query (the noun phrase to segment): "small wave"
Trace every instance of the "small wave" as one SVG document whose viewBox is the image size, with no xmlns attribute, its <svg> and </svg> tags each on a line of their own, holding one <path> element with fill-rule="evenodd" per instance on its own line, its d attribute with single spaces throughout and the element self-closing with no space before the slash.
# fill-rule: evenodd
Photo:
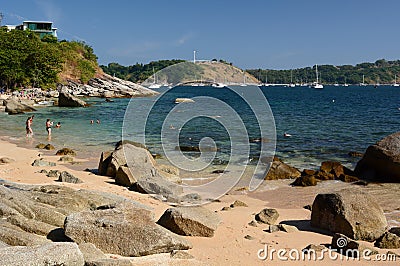
<svg viewBox="0 0 400 266">
<path fill-rule="evenodd" d="M 180 180 L 185 181 L 193 181 L 202 180 L 206 180 L 215 179 L 215 177 L 190 177 L 188 178 L 183 178 Z"/>
</svg>

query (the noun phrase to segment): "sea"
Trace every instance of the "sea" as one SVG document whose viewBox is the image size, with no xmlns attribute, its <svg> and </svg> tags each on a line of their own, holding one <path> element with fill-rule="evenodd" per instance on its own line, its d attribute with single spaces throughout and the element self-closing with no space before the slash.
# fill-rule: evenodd
<svg viewBox="0 0 400 266">
<path fill-rule="evenodd" d="M 0 135 L 7 140 L 32 149 L 39 143 L 52 143 L 56 148 L 67 147 L 75 149 L 79 157 L 89 159 L 96 168 L 101 151 L 113 149 L 115 143 L 122 139 L 128 139 L 145 143 L 152 153 L 161 155 L 161 158 L 168 159 L 166 148 L 190 158 L 202 158 L 214 165 L 225 165 L 231 159 L 230 154 L 238 145 L 242 151 L 248 149 L 249 158 L 236 158 L 238 163 L 253 163 L 259 159 L 262 154 L 261 147 L 264 142 L 269 150 L 274 149 L 274 154 L 287 163 L 301 169 L 317 169 L 322 161 L 335 160 L 353 169 L 360 158 L 349 156 L 349 152 L 365 152 L 366 148 L 388 135 L 400 131 L 400 88 L 391 86 L 325 86 L 323 90 L 304 87 L 265 86 L 261 87 L 250 86 L 239 88 L 244 94 L 229 88 L 199 87 L 184 86 L 171 88 L 162 87 L 159 91 L 163 97 L 127 98 L 117 98 L 110 101 L 100 98 L 84 98 L 91 106 L 83 108 L 48 107 L 38 107 L 33 122 L 34 138 L 25 138 L 25 120 L 32 114 L 10 115 L 0 112 Z M 45 123 L 48 118 L 56 123 L 61 122 L 61 128 L 54 128 L 50 141 L 45 128 Z M 214 151 L 213 156 L 203 158 L 194 148 L 200 145 L 211 148 L 203 151 Z M 194 98 L 195 103 L 176 104 L 175 98 Z M 253 89 L 257 94 L 245 94 Z M 202 106 L 202 111 L 196 107 L 196 103 Z M 189 147 L 186 151 L 178 146 Z M 169 131 L 176 133 L 168 135 Z"/>
</svg>

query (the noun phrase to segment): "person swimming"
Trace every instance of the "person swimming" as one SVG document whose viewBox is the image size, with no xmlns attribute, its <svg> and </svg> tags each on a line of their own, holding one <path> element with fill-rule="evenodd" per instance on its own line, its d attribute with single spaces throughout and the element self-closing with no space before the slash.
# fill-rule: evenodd
<svg viewBox="0 0 400 266">
<path fill-rule="evenodd" d="M 292 137 L 292 135 L 288 133 L 285 132 L 283 136 L 286 137 Z"/>
<path fill-rule="evenodd" d="M 60 128 L 61 127 L 61 123 L 59 121 L 55 126 L 56 128 Z"/>
</svg>

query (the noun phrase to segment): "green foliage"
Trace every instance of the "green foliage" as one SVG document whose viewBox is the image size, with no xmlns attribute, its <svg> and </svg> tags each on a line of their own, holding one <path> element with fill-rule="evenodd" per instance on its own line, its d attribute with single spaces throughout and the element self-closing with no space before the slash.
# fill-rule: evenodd
<svg viewBox="0 0 400 266">
<path fill-rule="evenodd" d="M 38 36 L 32 32 L 28 31 L 13 30 L 9 32 L 2 30 L 0 32 L 0 85 L 9 88 L 15 88 L 18 86 L 29 86 L 46 88 L 57 82 L 57 74 L 62 70 L 62 58 L 57 48 L 57 43 L 42 42 Z"/>
<path fill-rule="evenodd" d="M 335 66 L 331 65 L 318 65 L 319 79 L 321 83 L 329 84 L 340 83 L 357 84 L 362 83 L 364 74 L 365 83 L 370 84 L 382 83 L 383 84 L 390 84 L 394 82 L 395 74 L 400 81 L 400 60 L 392 61 L 386 61 L 385 59 L 381 59 L 373 63 L 362 63 L 354 66 L 350 65 Z M 246 71 L 257 78 L 262 82 L 266 82 L 271 83 L 286 84 L 291 82 L 296 83 L 310 83 L 316 80 L 315 66 L 289 70 L 271 70 L 253 69 Z"/>
<path fill-rule="evenodd" d="M 45 35 L 42 39 L 43 42 L 52 43 L 57 43 L 58 41 L 56 37 L 52 35 Z"/>
<path fill-rule="evenodd" d="M 86 83 L 95 75 L 96 71 L 96 69 L 92 62 L 88 60 L 84 59 L 83 60 L 79 60 L 78 64 L 78 68 L 80 72 L 80 80 L 83 82 L 81 83 Z"/>
<path fill-rule="evenodd" d="M 68 42 L 64 41 L 58 42 L 56 37 L 48 35 L 41 40 L 38 35 L 30 31 L 13 30 L 8 32 L 5 28 L 0 28 L 0 87 L 4 87 L 14 89 L 17 87 L 36 87 L 47 88 L 54 87 L 58 81 L 58 75 L 63 71 L 69 72 L 78 77 L 85 83 L 95 75 L 97 68 L 97 58 L 91 47 L 82 42 Z"/>
</svg>

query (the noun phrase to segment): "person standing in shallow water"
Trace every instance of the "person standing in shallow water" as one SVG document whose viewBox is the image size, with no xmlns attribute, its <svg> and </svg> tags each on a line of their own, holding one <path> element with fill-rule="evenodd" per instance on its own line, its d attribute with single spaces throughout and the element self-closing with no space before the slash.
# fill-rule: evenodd
<svg viewBox="0 0 400 266">
<path fill-rule="evenodd" d="M 47 119 L 46 124 L 46 130 L 48 134 L 49 137 L 51 134 L 51 128 L 53 124 L 52 120 L 51 122 L 50 119 Z"/>
<path fill-rule="evenodd" d="M 29 117 L 28 118 L 26 121 L 26 136 L 28 137 L 32 137 L 33 135 L 32 125 L 33 121 L 33 116 Z"/>
</svg>

